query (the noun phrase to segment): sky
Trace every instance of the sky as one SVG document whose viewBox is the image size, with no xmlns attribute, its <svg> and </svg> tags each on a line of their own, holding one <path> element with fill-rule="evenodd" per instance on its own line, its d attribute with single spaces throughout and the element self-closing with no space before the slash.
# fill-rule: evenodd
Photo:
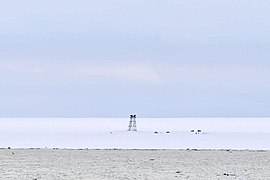
<svg viewBox="0 0 270 180">
<path fill-rule="evenodd" d="M 13 0 L 0 3 L 0 117 L 127 117 L 131 114 L 135 114 L 139 117 L 270 117 L 270 0 L 165 0 L 101 0 L 97 1 L 87 0 L 72 1 L 68 0 L 49 0 L 43 1 L 29 0 L 23 1 Z"/>
</svg>

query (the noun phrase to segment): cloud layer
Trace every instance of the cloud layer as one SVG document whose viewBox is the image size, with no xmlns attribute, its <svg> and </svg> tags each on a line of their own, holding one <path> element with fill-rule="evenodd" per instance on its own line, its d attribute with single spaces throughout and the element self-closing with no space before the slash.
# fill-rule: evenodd
<svg viewBox="0 0 270 180">
<path fill-rule="evenodd" d="M 93 1 L 85 0 L 69 1 L 65 0 L 27 1 L 14 0 L 2 2 L 0 10 L 0 116 L 42 116 L 78 117 L 86 116 L 105 117 L 125 117 L 132 112 L 145 117 L 211 116 L 269 116 L 270 98 L 270 0 L 255 1 L 237 0 L 216 1 L 210 0 L 172 0 L 168 1 L 160 0 L 152 1 L 138 0 L 134 1 L 120 0 L 105 0 Z"/>
<path fill-rule="evenodd" d="M 38 75 L 49 76 L 54 75 L 57 79 L 57 76 L 73 76 L 73 78 L 82 78 L 80 77 L 89 78 L 97 78 L 116 79 L 130 81 L 135 81 L 153 83 L 159 83 L 160 79 L 159 74 L 152 68 L 148 66 L 144 65 L 107 65 L 103 66 L 99 65 L 79 64 L 61 64 L 63 65 L 48 63 L 42 63 L 38 64 L 28 63 L 0 63 L 0 69 L 2 73 L 6 73 L 15 75 L 19 74 L 22 76 L 26 74 Z"/>
</svg>

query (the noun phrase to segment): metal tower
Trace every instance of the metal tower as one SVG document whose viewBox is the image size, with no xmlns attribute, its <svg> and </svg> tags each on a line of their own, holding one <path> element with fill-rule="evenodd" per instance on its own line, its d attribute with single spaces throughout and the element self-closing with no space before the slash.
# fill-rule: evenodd
<svg viewBox="0 0 270 180">
<path fill-rule="evenodd" d="M 129 126 L 128 127 L 128 131 L 137 131 L 136 119 L 136 115 L 130 115 Z"/>
</svg>

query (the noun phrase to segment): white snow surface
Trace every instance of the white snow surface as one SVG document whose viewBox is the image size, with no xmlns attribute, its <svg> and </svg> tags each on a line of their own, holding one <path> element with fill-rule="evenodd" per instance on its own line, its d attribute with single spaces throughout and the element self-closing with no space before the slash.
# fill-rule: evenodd
<svg viewBox="0 0 270 180">
<path fill-rule="evenodd" d="M 270 118 L 137 118 L 137 125 L 138 131 L 127 131 L 128 127 L 129 118 L 0 118 L 0 147 L 27 148 L 79 148 L 102 149 L 177 149 L 240 149 L 263 150 L 270 150 Z M 193 130 L 201 130 L 202 132 L 197 134 L 190 131 Z"/>
</svg>

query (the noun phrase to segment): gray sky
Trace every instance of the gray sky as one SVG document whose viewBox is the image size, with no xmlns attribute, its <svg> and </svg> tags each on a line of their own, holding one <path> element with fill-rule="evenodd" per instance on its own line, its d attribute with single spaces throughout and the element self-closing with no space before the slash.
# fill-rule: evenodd
<svg viewBox="0 0 270 180">
<path fill-rule="evenodd" d="M 24 1 L 13 0 L 2 2 L 0 8 L 0 117 L 125 117 L 134 112 L 141 117 L 248 117 L 270 117 L 270 0 L 265 0 L 164 0 L 101 0 L 97 1 L 85 0 L 70 1 L 66 0 L 48 0 L 44 1 L 28 0 Z"/>
</svg>

